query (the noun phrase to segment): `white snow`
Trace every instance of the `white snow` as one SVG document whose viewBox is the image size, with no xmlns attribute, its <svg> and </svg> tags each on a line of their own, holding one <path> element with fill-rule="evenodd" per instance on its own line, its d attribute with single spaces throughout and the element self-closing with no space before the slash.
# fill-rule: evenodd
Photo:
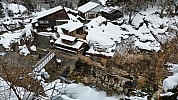
<svg viewBox="0 0 178 100">
<path fill-rule="evenodd" d="M 61 63 L 61 59 L 56 59 L 58 63 Z"/>
<path fill-rule="evenodd" d="M 164 94 L 160 94 L 160 96 L 171 96 L 175 93 L 169 92 L 168 92 Z"/>
<path fill-rule="evenodd" d="M 171 70 L 173 72 L 173 76 L 170 76 L 163 81 L 163 88 L 166 93 L 168 89 L 169 90 L 176 88 L 177 85 L 178 87 L 178 64 L 167 63 L 167 65 L 172 67 Z"/>
<path fill-rule="evenodd" d="M 22 13 L 28 10 L 27 9 L 25 6 L 11 3 L 11 4 L 8 5 L 8 9 L 12 11 L 12 12 L 17 14 L 18 13 Z"/>
<path fill-rule="evenodd" d="M 103 6 L 104 5 L 105 5 L 107 0 L 99 0 Z"/>
<path fill-rule="evenodd" d="M 136 37 L 131 40 L 131 41 L 135 41 L 134 46 L 139 48 L 140 49 L 150 50 L 159 51 L 160 49 L 160 43 L 158 42 L 162 42 L 163 43 L 176 36 L 176 32 L 171 33 L 166 30 L 170 27 L 176 30 L 178 30 L 176 26 L 176 22 L 178 19 L 178 17 L 168 18 L 169 17 L 160 18 L 158 14 L 153 14 L 157 11 L 159 11 L 160 10 L 156 7 L 152 7 L 154 8 L 149 8 L 145 10 L 147 11 L 142 11 L 136 15 L 132 23 L 134 25 L 124 24 L 120 26 L 119 25 L 115 25 L 110 22 L 107 22 L 106 24 L 106 19 L 100 16 L 99 16 L 96 18 L 91 20 L 86 26 L 88 27 L 87 32 L 88 30 L 88 34 L 86 38 L 88 43 L 91 44 L 95 44 L 95 43 L 99 44 L 99 47 L 106 48 L 110 46 L 114 45 L 115 42 L 120 43 L 124 41 L 121 41 L 121 37 L 126 40 L 128 41 L 123 43 L 126 44 L 130 41 L 129 38 L 129 35 L 133 35 Z M 128 16 L 124 16 L 124 18 L 127 22 L 128 20 Z M 150 32 L 154 32 L 152 33 L 157 37 L 158 41 L 155 38 Z M 147 20 L 148 24 L 144 23 L 145 20 L 146 22 Z M 163 28 L 162 29 L 159 27 L 163 26 Z M 140 24 L 143 23 L 143 24 L 141 27 Z M 92 50 L 91 48 L 90 51 Z M 93 53 L 95 52 L 94 50 Z"/>
<path fill-rule="evenodd" d="M 148 100 L 146 95 L 145 97 L 144 97 L 132 96 L 127 98 L 130 100 Z"/>
<path fill-rule="evenodd" d="M 21 33 L 22 35 L 21 31 L 14 31 L 16 32 L 11 33 L 13 32 L 9 32 L 2 34 L 4 35 L 0 35 L 0 44 L 2 44 L 4 48 L 9 49 L 9 47 L 11 43 L 16 41 L 20 39 Z"/>
<path fill-rule="evenodd" d="M 29 48 L 33 51 L 37 51 L 37 50 L 36 46 L 33 45 Z"/>
<path fill-rule="evenodd" d="M 87 51 L 87 53 L 92 54 L 99 54 L 110 57 L 114 57 L 113 56 L 115 52 L 111 52 L 112 49 L 108 50 L 108 52 L 99 52 L 94 50 L 93 47 L 89 47 L 91 48 Z M 115 47 L 112 48 L 115 49 Z"/>
<path fill-rule="evenodd" d="M 69 31 L 70 32 L 74 31 L 75 30 L 84 26 L 83 23 L 79 22 L 80 21 L 75 21 L 75 22 L 71 20 L 69 20 L 68 23 L 57 26 L 54 26 L 58 29 L 57 30 L 60 28 L 62 28 Z"/>
<path fill-rule="evenodd" d="M 122 33 L 120 33 L 120 30 L 118 26 L 114 25 L 109 22 L 108 22 L 106 26 L 103 24 L 101 23 L 107 20 L 103 17 L 100 16 L 96 18 L 91 21 L 87 24 L 88 30 L 87 29 L 88 33 L 88 34 L 86 38 L 88 42 L 97 42 L 103 47 L 112 46 L 116 43 L 113 41 L 120 41 L 120 36 L 121 38 Z"/>
<path fill-rule="evenodd" d="M 18 99 L 16 95 L 12 89 L 9 88 L 11 87 L 7 84 L 11 84 L 10 83 L 6 81 L 2 78 L 0 76 L 0 92 L 1 98 L 0 99 L 3 100 L 17 100 Z M 34 94 L 33 92 L 30 92 L 25 89 L 21 87 L 18 87 L 14 86 L 16 90 L 16 91 L 22 100 L 31 100 Z"/>
<path fill-rule="evenodd" d="M 50 14 L 54 13 L 63 9 L 63 7 L 59 6 L 53 8 L 52 9 L 46 10 L 43 11 L 38 13 L 37 16 L 38 17 L 36 17 L 32 20 L 32 24 L 33 23 L 37 22 L 38 19 L 46 16 Z"/>
<path fill-rule="evenodd" d="M 44 36 L 52 36 L 53 38 L 57 39 L 56 33 L 54 32 L 38 32 L 37 34 Z"/>
<path fill-rule="evenodd" d="M 83 13 L 87 12 L 92 9 L 100 5 L 100 4 L 93 2 L 89 2 L 79 7 L 78 10 Z"/>
<path fill-rule="evenodd" d="M 174 75 L 167 78 L 163 81 L 163 87 L 164 91 L 170 90 L 174 88 L 178 85 L 178 73 L 174 74 Z"/>
<path fill-rule="evenodd" d="M 79 41 L 75 41 L 77 42 L 72 45 L 66 44 L 62 42 L 62 39 L 66 39 L 72 41 L 73 41 L 77 38 L 76 37 L 68 36 L 69 35 L 60 34 L 60 36 L 55 42 L 55 44 L 59 44 L 65 46 L 73 48 L 78 49 L 82 46 L 83 42 Z M 67 39 L 67 37 L 68 37 L 68 38 Z"/>
<path fill-rule="evenodd" d="M 29 73 L 30 76 L 32 76 L 34 79 L 38 81 L 41 82 L 41 81 L 43 82 L 43 81 L 45 81 L 43 78 L 44 77 L 45 79 L 48 79 L 51 76 L 48 74 L 44 68 L 41 68 L 39 66 L 37 68 L 34 68 L 34 70 L 32 71 L 32 73 Z M 41 70 L 40 70 L 41 69 Z M 42 76 L 43 76 L 43 77 Z"/>
<path fill-rule="evenodd" d="M 0 56 L 4 56 L 6 53 L 4 52 L 0 52 Z"/>
<path fill-rule="evenodd" d="M 19 51 L 19 53 L 25 56 L 27 56 L 29 53 L 30 55 L 30 53 L 26 45 L 22 45 L 24 46 L 19 46 L 20 53 Z"/>
<path fill-rule="evenodd" d="M 32 28 L 32 24 L 27 24 L 29 25 L 25 25 L 25 27 L 22 33 L 23 36 L 25 33 L 25 37 L 32 37 L 32 33 L 31 32 Z"/>
<path fill-rule="evenodd" d="M 175 65 L 171 67 L 173 67 L 172 70 L 173 74 L 174 74 L 178 73 L 178 64 L 173 64 Z"/>
<path fill-rule="evenodd" d="M 76 84 L 74 83 L 70 84 L 60 83 L 60 80 L 55 80 L 55 81 L 49 84 L 48 83 L 44 83 L 43 86 L 45 89 L 46 90 L 50 90 L 52 87 L 55 88 L 53 92 L 52 90 L 50 91 L 46 91 L 45 94 L 49 97 L 54 98 L 61 97 L 66 99 L 64 100 L 119 100 L 115 97 L 108 97 L 106 96 L 106 92 L 101 91 L 99 92 L 96 90 L 87 86 L 83 86 L 85 85 L 78 83 L 80 84 Z"/>
</svg>

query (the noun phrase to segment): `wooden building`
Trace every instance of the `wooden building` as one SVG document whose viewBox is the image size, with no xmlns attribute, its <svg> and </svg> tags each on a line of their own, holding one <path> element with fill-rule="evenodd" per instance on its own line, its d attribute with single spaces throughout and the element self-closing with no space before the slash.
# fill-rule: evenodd
<svg viewBox="0 0 178 100">
<path fill-rule="evenodd" d="M 63 33 L 67 35 L 73 36 L 77 38 L 86 39 L 86 35 L 87 35 L 85 31 L 84 30 L 84 24 L 78 21 L 74 21 L 70 20 L 69 22 L 68 20 L 68 23 L 61 25 L 55 26 L 55 30 L 56 29 L 58 33 Z"/>
<path fill-rule="evenodd" d="M 59 25 L 61 25 L 68 22 L 69 18 L 69 17 L 64 8 L 60 6 L 58 6 L 56 7 L 48 10 L 42 11 L 42 12 L 38 14 L 38 16 L 33 19 L 32 22 L 34 28 L 37 29 L 37 32 L 41 32 L 45 31 L 54 30 L 54 26 Z"/>
<path fill-rule="evenodd" d="M 90 20 L 97 17 L 99 15 L 100 9 L 104 8 L 102 7 L 104 6 L 100 4 L 95 2 L 89 2 L 83 5 L 78 8 L 79 14 L 81 16 L 84 18 L 86 19 L 84 20 Z"/>
<path fill-rule="evenodd" d="M 55 47 L 58 49 L 69 52 L 69 53 L 73 53 L 76 54 L 82 50 L 83 50 L 83 42 L 76 39 L 78 38 L 71 36 L 63 34 L 60 34 L 60 36 L 54 43 Z"/>
</svg>

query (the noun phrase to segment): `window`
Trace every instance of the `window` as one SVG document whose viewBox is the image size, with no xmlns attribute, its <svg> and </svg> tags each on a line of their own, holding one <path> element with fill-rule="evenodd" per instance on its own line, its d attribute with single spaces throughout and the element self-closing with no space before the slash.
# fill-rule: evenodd
<svg viewBox="0 0 178 100">
<path fill-rule="evenodd" d="M 96 17 L 96 14 L 94 13 L 88 13 L 88 19 L 91 19 Z"/>
<path fill-rule="evenodd" d="M 47 20 L 39 20 L 39 23 L 42 24 L 48 24 L 50 22 Z"/>
</svg>

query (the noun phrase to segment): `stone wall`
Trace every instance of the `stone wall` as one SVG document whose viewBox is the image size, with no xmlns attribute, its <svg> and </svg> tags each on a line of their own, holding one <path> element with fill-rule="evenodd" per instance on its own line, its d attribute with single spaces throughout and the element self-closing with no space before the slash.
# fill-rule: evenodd
<svg viewBox="0 0 178 100">
<path fill-rule="evenodd" d="M 119 73 L 109 70 L 106 68 L 97 63 L 93 62 L 89 62 L 83 59 L 79 59 L 76 63 L 76 66 L 74 71 L 72 72 L 71 77 L 71 78 L 88 85 L 96 85 L 97 88 L 100 89 L 107 91 L 110 94 L 116 93 L 119 94 L 127 93 L 129 92 L 128 90 L 135 88 L 136 84 L 135 85 L 136 81 L 131 76 L 127 78 L 119 75 Z M 126 74 L 125 76 L 127 76 Z"/>
</svg>

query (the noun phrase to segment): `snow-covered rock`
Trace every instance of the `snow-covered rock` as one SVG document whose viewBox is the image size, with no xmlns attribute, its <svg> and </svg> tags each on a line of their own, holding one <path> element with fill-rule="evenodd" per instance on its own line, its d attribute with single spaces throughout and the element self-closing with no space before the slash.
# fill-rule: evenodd
<svg viewBox="0 0 178 100">
<path fill-rule="evenodd" d="M 26 45 L 22 45 L 24 46 L 19 46 L 20 53 L 19 51 L 19 53 L 25 56 L 27 56 L 29 53 L 30 55 L 30 53 Z"/>
<path fill-rule="evenodd" d="M 2 34 L 4 35 L 0 35 L 0 44 L 2 44 L 4 48 L 9 49 L 9 47 L 12 42 L 12 40 L 15 41 L 13 40 L 18 41 L 21 35 L 21 31 L 14 31 L 16 32 L 11 33 L 13 32 L 9 32 Z"/>
<path fill-rule="evenodd" d="M 33 51 L 37 51 L 37 50 L 36 46 L 33 45 L 29 48 Z"/>
<path fill-rule="evenodd" d="M 17 14 L 18 13 L 22 13 L 28 10 L 27 9 L 25 6 L 11 3 L 11 4 L 8 5 L 8 9 L 12 11 L 12 12 Z"/>
<path fill-rule="evenodd" d="M 174 75 L 167 78 L 163 81 L 163 87 L 164 91 L 170 90 L 176 88 L 174 87 L 178 86 L 178 73 L 174 74 Z"/>
</svg>

